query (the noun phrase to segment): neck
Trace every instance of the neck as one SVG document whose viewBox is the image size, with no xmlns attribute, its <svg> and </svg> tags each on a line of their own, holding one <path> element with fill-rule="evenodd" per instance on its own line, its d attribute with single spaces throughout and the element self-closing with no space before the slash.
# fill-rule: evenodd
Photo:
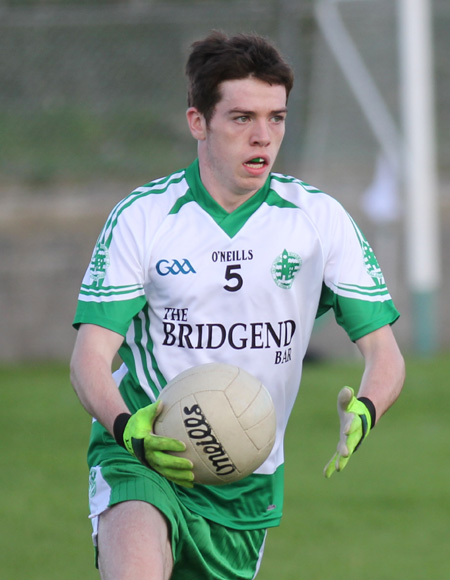
<svg viewBox="0 0 450 580">
<path fill-rule="evenodd" d="M 255 194 L 261 188 L 257 187 L 253 189 L 229 189 L 226 184 L 217 179 L 214 173 L 209 168 L 207 164 L 202 164 L 201 158 L 199 158 L 199 170 L 201 182 L 209 194 L 223 209 L 229 213 L 231 213 Z"/>
</svg>

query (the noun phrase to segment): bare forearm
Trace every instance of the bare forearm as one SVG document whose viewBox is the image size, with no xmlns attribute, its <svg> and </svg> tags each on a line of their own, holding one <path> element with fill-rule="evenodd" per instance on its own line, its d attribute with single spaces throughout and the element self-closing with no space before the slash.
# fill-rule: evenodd
<svg viewBox="0 0 450 580">
<path fill-rule="evenodd" d="M 111 365 L 116 345 L 121 340 L 113 336 L 111 347 L 105 347 L 105 342 L 100 341 L 104 332 L 95 328 L 85 328 L 81 327 L 71 360 L 71 381 L 81 403 L 88 413 L 94 417 L 112 433 L 114 420 L 119 414 L 128 411 L 112 376 Z M 102 345 L 99 349 L 96 345 Z"/>
<path fill-rule="evenodd" d="M 403 358 L 390 328 L 385 327 L 358 341 L 358 345 L 365 359 L 365 367 L 358 395 L 369 398 L 376 408 L 377 420 L 392 406 L 400 394 L 404 383 L 405 375 L 405 367 Z"/>
<path fill-rule="evenodd" d="M 98 368 L 89 368 L 86 366 L 80 367 L 76 365 L 72 367 L 71 376 L 72 384 L 83 406 L 90 415 L 94 417 L 112 433 L 113 424 L 115 417 L 121 413 L 128 412 L 127 408 L 109 371 L 109 374 Z"/>
</svg>

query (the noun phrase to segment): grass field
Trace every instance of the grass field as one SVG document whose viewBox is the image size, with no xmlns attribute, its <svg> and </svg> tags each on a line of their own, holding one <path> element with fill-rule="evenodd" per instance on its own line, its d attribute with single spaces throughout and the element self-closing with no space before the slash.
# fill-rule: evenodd
<svg viewBox="0 0 450 580">
<path fill-rule="evenodd" d="M 269 532 L 266 554 L 258 580 L 424 580 L 447 580 L 449 576 L 448 535 L 450 520 L 450 464 L 448 460 L 449 425 L 447 405 L 450 397 L 447 384 L 450 373 L 450 356 L 443 355 L 432 360 L 409 360 L 407 382 L 401 399 L 374 431 L 343 473 L 325 481 L 321 470 L 335 449 L 338 429 L 335 402 L 338 389 L 344 384 L 356 385 L 361 368 L 358 363 L 309 363 L 306 367 L 302 389 L 291 419 L 286 440 L 287 468 L 285 514 L 281 527 Z M 98 578 L 93 563 L 87 507 L 85 452 L 90 421 L 71 390 L 66 366 L 50 365 L 28 366 L 0 368 L 3 404 L 0 409 L 2 450 L 2 468 L 0 474 L 0 576 L 6 580 L 89 580 Z"/>
</svg>

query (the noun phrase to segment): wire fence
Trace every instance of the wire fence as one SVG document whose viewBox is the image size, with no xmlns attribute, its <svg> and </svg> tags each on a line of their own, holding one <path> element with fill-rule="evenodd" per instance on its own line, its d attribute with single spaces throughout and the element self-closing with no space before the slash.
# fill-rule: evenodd
<svg viewBox="0 0 450 580">
<path fill-rule="evenodd" d="M 0 174 L 6 182 L 22 181 L 39 184 L 65 180 L 87 181 L 107 176 L 117 179 L 148 179 L 187 163 L 195 152 L 184 118 L 186 104 L 183 66 L 187 49 L 191 41 L 213 28 L 237 31 L 245 21 L 247 28 L 278 39 L 281 19 L 277 11 L 279 2 L 203 2 L 199 3 L 165 2 L 147 4 L 123 4 L 92 7 L 71 5 L 60 7 L 53 6 L 3 10 L 0 20 L 0 121 L 2 126 L 0 146 L 3 152 L 0 162 Z M 296 19 L 308 17 L 301 10 Z"/>
<path fill-rule="evenodd" d="M 344 163 L 367 180 L 367 172 L 372 170 L 376 147 L 374 138 L 328 47 L 324 43 L 314 17 L 313 2 L 288 0 L 181 2 L 148 2 L 39 4 L 19 7 L 0 6 L 0 175 L 3 183 L 24 182 L 32 185 L 64 180 L 83 182 L 104 178 L 146 180 L 189 162 L 195 150 L 184 120 L 185 100 L 184 60 L 190 42 L 215 27 L 232 32 L 254 31 L 271 37 L 291 61 L 296 74 L 296 85 L 292 96 L 287 142 L 281 154 L 280 166 L 293 172 L 299 167 L 328 184 L 336 185 L 335 172 L 328 178 L 327 171 Z M 391 0 L 341 1 L 344 21 L 394 117 L 398 120 L 399 81 L 396 3 Z M 445 179 L 450 172 L 450 66 L 448 61 L 450 8 L 445 0 L 433 2 L 439 168 Z"/>
<path fill-rule="evenodd" d="M 0 2 L 0 301 L 4 323 L 12 329 L 8 337 L 0 337 L 0 358 L 65 356 L 74 337 L 68 332 L 79 282 L 100 225 L 113 204 L 135 187 L 189 164 L 197 152 L 185 121 L 186 97 L 184 66 L 189 44 L 214 28 L 231 32 L 255 32 L 270 37 L 290 61 L 297 79 L 289 103 L 288 130 L 276 169 L 298 176 L 339 198 L 362 223 L 365 218 L 360 202 L 373 177 L 379 146 L 316 23 L 313 0 L 279 0 L 137 1 L 124 2 Z M 396 4 L 393 0 L 340 1 L 343 19 L 395 122 L 400 123 L 399 98 L 400 88 Z M 443 202 L 450 198 L 450 70 L 449 51 L 450 7 L 447 0 L 433 1 L 436 114 L 438 163 Z M 404 295 L 401 266 L 391 257 L 402 250 L 399 233 L 383 270 L 393 271 L 391 285 Z M 46 338 L 36 342 L 36 329 L 47 327 Z"/>
</svg>

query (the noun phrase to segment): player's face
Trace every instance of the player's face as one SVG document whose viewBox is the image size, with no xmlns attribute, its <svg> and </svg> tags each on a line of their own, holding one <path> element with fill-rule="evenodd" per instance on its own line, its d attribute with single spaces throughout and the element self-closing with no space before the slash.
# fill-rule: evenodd
<svg viewBox="0 0 450 580">
<path fill-rule="evenodd" d="M 203 117 L 194 109 L 191 113 L 190 125 L 196 114 L 197 127 L 202 129 L 194 135 L 199 140 L 199 156 L 201 179 L 209 193 L 228 211 L 232 211 L 260 189 L 264 184 L 273 166 L 283 139 L 285 130 L 286 106 L 286 88 L 281 85 L 272 85 L 251 77 L 244 79 L 223 82 L 221 86 L 221 99 L 216 106 L 208 127 Z"/>
</svg>

